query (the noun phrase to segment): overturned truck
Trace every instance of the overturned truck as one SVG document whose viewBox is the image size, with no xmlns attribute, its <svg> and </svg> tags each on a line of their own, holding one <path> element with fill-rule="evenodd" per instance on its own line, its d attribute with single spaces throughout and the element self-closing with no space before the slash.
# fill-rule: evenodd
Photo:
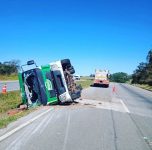
<svg viewBox="0 0 152 150">
<path fill-rule="evenodd" d="M 81 91 L 82 89 L 80 85 L 76 85 L 76 84 L 73 79 L 73 75 L 75 72 L 74 68 L 71 64 L 70 60 L 68 59 L 64 59 L 62 60 L 56 61 L 49 64 L 38 67 L 34 61 L 28 61 L 27 64 L 21 66 L 22 70 L 23 71 L 18 74 L 19 78 L 20 88 L 22 100 L 22 104 L 24 104 L 31 105 L 36 103 L 42 105 L 52 104 L 56 103 L 60 103 L 71 102 L 80 97 L 81 97 Z M 31 69 L 26 70 L 22 69 L 26 66 L 30 66 L 28 65 L 35 65 L 35 67 Z"/>
</svg>

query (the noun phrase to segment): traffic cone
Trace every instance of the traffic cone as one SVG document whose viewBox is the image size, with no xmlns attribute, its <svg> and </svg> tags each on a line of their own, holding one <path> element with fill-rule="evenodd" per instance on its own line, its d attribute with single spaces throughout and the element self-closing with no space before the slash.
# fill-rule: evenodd
<svg viewBox="0 0 152 150">
<path fill-rule="evenodd" d="M 2 94 L 6 94 L 7 92 L 7 85 L 5 83 L 2 89 Z"/>
<path fill-rule="evenodd" d="M 116 87 L 114 85 L 112 90 L 114 94 L 116 91 Z"/>
</svg>

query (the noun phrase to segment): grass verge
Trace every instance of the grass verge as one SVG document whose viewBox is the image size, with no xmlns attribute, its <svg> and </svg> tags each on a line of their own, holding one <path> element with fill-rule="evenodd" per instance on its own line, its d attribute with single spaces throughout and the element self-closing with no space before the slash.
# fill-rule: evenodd
<svg viewBox="0 0 152 150">
<path fill-rule="evenodd" d="M 76 82 L 78 85 L 81 84 L 82 88 L 86 88 L 91 87 L 89 86 L 93 84 L 93 80 L 91 79 L 86 79 L 84 80 L 80 80 Z"/>
<path fill-rule="evenodd" d="M 28 114 L 34 110 L 35 110 L 35 108 L 31 108 L 28 110 L 19 111 L 19 112 L 15 114 L 10 116 L 8 113 L 8 111 L 15 109 L 16 109 L 17 105 L 21 103 L 20 92 L 18 91 L 11 91 L 13 92 L 9 92 L 6 94 L 0 94 L 0 128 L 4 128 L 5 127 L 10 123 Z M 83 80 L 77 81 L 77 84 L 82 84 L 80 85 L 84 88 L 90 87 L 93 83 L 93 80 L 91 79 L 87 79 Z"/>
<path fill-rule="evenodd" d="M 27 115 L 28 114 L 34 110 L 36 109 L 32 108 L 28 110 L 23 110 L 11 116 L 10 116 L 7 114 L 1 114 L 0 117 L 0 128 L 2 128 L 7 127 L 8 124 L 14 121 L 15 121 L 20 118 Z"/>
<path fill-rule="evenodd" d="M 14 92 L 9 92 L 6 94 L 0 94 L 0 128 L 4 128 L 5 127 L 10 123 L 18 119 L 19 118 L 24 116 L 28 114 L 34 110 L 34 108 L 28 109 L 30 110 L 25 110 L 19 111 L 13 115 L 9 115 L 8 112 L 9 111 L 14 109 L 16 110 L 17 105 L 21 103 L 20 92 L 18 91 L 12 91 Z"/>
<path fill-rule="evenodd" d="M 20 92 L 18 91 L 11 91 L 13 92 L 8 92 L 5 94 L 0 94 L 0 114 L 3 113 L 7 112 L 8 110 L 16 108 L 16 107 L 20 102 L 21 104 Z"/>
<path fill-rule="evenodd" d="M 144 89 L 150 91 L 152 91 L 152 86 L 150 86 L 146 84 L 133 84 L 133 85 Z"/>
<path fill-rule="evenodd" d="M 11 75 L 0 75 L 0 81 L 14 80 L 18 80 L 18 75 L 17 74 L 13 74 Z"/>
</svg>

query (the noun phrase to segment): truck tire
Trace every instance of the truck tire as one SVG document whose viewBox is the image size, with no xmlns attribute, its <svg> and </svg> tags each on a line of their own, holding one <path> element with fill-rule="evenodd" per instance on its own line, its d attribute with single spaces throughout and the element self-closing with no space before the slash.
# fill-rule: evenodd
<svg viewBox="0 0 152 150">
<path fill-rule="evenodd" d="M 69 69 L 70 74 L 74 74 L 75 72 L 74 68 L 70 70 Z"/>
<path fill-rule="evenodd" d="M 71 63 L 69 59 L 64 59 L 62 61 L 61 59 L 61 63 L 64 71 L 67 67 L 68 68 L 71 67 Z"/>
<path fill-rule="evenodd" d="M 68 68 L 67 68 L 70 73 L 73 74 L 75 73 L 75 70 L 73 66 L 72 66 Z"/>
<path fill-rule="evenodd" d="M 68 74 L 74 74 L 75 72 L 75 70 L 73 66 L 69 66 L 71 67 L 66 67 Z M 63 68 L 63 70 L 64 70 L 64 69 Z"/>
<path fill-rule="evenodd" d="M 71 66 L 67 68 L 67 70 L 71 70 L 75 68 L 72 66 Z"/>
</svg>

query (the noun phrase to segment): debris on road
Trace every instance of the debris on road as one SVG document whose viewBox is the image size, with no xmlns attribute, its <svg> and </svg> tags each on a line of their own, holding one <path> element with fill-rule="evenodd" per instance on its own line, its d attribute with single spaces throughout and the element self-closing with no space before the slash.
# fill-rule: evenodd
<svg viewBox="0 0 152 150">
<path fill-rule="evenodd" d="M 103 104 L 99 101 L 94 100 L 82 99 L 84 100 L 80 99 L 77 99 L 76 102 L 80 103 L 82 105 L 86 105 L 95 106 L 95 107 Z"/>
<path fill-rule="evenodd" d="M 144 137 L 143 138 L 148 145 L 152 146 L 152 138 Z"/>
</svg>

